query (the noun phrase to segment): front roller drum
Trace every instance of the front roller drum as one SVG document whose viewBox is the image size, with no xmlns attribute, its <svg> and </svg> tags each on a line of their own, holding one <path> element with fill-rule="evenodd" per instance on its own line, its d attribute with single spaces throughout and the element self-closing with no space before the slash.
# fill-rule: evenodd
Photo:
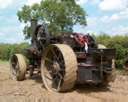
<svg viewBox="0 0 128 102">
<path fill-rule="evenodd" d="M 72 49 L 72 48 L 67 45 L 63 44 L 52 44 L 54 45 L 49 45 L 44 54 L 43 59 L 42 57 L 41 68 L 41 73 L 44 85 L 45 85 L 46 89 L 48 89 L 50 91 L 56 91 L 58 92 L 63 91 L 67 91 L 73 88 L 75 83 L 77 79 L 77 61 L 76 56 Z"/>
<path fill-rule="evenodd" d="M 24 56 L 21 54 L 13 54 L 15 55 L 11 56 L 10 60 L 10 64 L 11 78 L 14 80 L 21 81 L 25 79 L 25 76 L 27 68 L 26 60 L 25 56 Z"/>
</svg>

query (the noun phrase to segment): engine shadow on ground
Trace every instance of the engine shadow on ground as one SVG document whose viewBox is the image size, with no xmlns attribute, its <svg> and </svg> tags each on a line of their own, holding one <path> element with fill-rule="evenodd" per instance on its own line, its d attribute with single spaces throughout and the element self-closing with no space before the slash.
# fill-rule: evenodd
<svg viewBox="0 0 128 102">
<path fill-rule="evenodd" d="M 75 85 L 74 90 L 75 90 L 79 93 L 86 94 L 93 92 L 100 92 L 98 93 L 103 92 L 111 92 L 110 87 L 111 86 L 105 86 L 95 85 L 91 84 L 93 85 L 88 84 L 82 85 L 78 84 L 80 85 Z"/>
<path fill-rule="evenodd" d="M 111 92 L 110 87 L 111 86 L 106 87 L 108 86 L 104 86 L 89 84 L 81 84 L 83 85 L 79 84 L 76 84 L 73 89 L 72 89 L 69 91 L 65 92 L 61 92 L 62 94 L 65 93 L 69 93 L 75 91 L 79 93 L 86 94 L 93 92 Z M 42 80 L 41 75 L 36 73 L 36 75 L 35 73 L 32 77 L 28 76 L 27 79 L 33 80 L 37 83 L 41 84 L 43 89 L 44 87 L 45 89 L 45 87 Z"/>
<path fill-rule="evenodd" d="M 34 74 L 34 75 L 30 77 L 29 75 L 27 78 L 28 79 L 33 80 L 37 83 L 41 83 L 42 85 L 43 82 L 40 74 Z"/>
</svg>

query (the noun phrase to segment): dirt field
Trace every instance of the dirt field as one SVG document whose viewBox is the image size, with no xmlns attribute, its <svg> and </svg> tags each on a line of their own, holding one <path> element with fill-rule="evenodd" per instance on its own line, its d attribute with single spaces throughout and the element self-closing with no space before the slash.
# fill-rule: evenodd
<svg viewBox="0 0 128 102">
<path fill-rule="evenodd" d="M 124 76 L 118 75 L 116 81 L 113 83 L 110 84 L 112 85 L 108 88 L 99 88 L 85 85 L 83 86 L 76 86 L 71 92 L 63 93 L 54 93 L 49 92 L 43 87 L 41 79 L 39 76 L 34 76 L 34 77 L 30 79 L 28 76 L 27 80 L 21 82 L 17 82 L 10 79 L 9 74 L 9 65 L 7 64 L 2 64 L 4 63 L 0 64 L 0 102 L 128 102 L 128 77 L 126 76 Z"/>
</svg>

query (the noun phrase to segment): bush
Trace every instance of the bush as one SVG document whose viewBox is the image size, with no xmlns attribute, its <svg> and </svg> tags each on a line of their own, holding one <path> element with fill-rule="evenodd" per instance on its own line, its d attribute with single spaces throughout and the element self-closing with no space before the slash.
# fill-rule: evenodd
<svg viewBox="0 0 128 102">
<path fill-rule="evenodd" d="M 15 53 L 23 53 L 24 52 L 24 48 L 25 49 L 30 45 L 27 43 L 23 43 L 19 44 L 0 44 L 0 59 L 3 60 L 9 60 L 10 56 L 14 54 Z"/>
<path fill-rule="evenodd" d="M 96 36 L 96 38 L 97 42 L 103 44 L 109 48 L 115 48 L 116 50 L 116 67 L 120 69 L 122 69 L 123 68 L 124 60 L 125 59 L 128 57 L 128 36 L 118 36 L 120 35 L 115 36 L 111 36 L 103 34 L 104 35 L 100 35 Z"/>
</svg>

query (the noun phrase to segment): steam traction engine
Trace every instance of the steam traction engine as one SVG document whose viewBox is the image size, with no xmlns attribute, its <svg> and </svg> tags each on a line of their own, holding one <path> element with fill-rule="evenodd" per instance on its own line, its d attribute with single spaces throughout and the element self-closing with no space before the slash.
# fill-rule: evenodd
<svg viewBox="0 0 128 102">
<path fill-rule="evenodd" d="M 93 38 L 93 37 L 88 34 L 87 35 L 76 33 L 68 33 L 62 34 L 59 36 L 53 36 L 49 34 L 45 26 L 43 25 L 38 25 L 36 21 L 37 20 L 32 20 L 31 25 L 32 35 L 31 47 L 25 50 L 25 55 L 19 54 L 14 54 L 10 59 L 10 61 L 11 75 L 13 79 L 20 81 L 25 79 L 26 72 L 30 71 L 29 72 L 30 76 L 33 76 L 33 71 L 37 70 L 42 73 L 41 74 L 42 79 L 45 86 L 49 91 L 67 91 L 71 89 L 76 84 L 83 84 L 90 83 L 98 85 L 96 84 L 101 84 L 108 85 L 109 81 L 114 81 L 115 77 L 114 71 L 115 69 L 115 49 L 109 49 L 102 45 L 98 45 Z"/>
</svg>

